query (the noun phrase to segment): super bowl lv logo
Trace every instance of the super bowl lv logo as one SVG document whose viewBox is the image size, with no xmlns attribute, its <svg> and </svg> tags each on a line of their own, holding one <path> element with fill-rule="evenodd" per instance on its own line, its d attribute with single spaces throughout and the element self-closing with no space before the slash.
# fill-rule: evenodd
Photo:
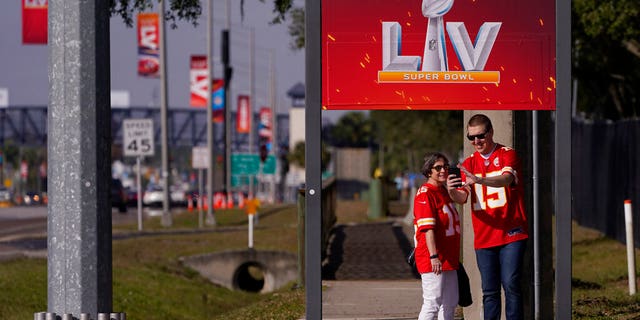
<svg viewBox="0 0 640 320">
<path fill-rule="evenodd" d="M 402 42 L 402 26 L 397 22 L 382 22 L 382 70 L 378 72 L 378 82 L 383 83 L 387 82 L 398 83 L 500 83 L 500 71 L 483 71 L 501 27 L 502 22 L 484 22 L 478 31 L 475 41 L 472 43 L 464 22 L 446 22 L 446 31 L 445 27 L 444 16 L 453 6 L 454 0 L 422 0 L 421 14 L 426 18 L 427 28 L 423 56 L 405 56 L 401 54 Z M 446 41 L 447 34 L 462 68 L 462 71 L 449 71 Z"/>
</svg>

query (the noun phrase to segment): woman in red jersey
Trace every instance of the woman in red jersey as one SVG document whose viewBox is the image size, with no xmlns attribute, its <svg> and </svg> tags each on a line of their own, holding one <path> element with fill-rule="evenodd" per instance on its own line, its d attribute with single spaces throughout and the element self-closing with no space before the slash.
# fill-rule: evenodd
<svg viewBox="0 0 640 320">
<path fill-rule="evenodd" d="M 458 281 L 456 271 L 459 265 L 460 239 L 460 222 L 457 210 L 445 187 L 448 176 L 449 162 L 446 156 L 440 153 L 436 153 L 426 157 L 422 169 L 423 175 L 428 179 L 418 190 L 414 199 L 414 235 L 416 267 L 421 275 L 423 296 L 423 303 L 418 320 L 435 319 L 453 320 L 458 299 Z"/>
</svg>

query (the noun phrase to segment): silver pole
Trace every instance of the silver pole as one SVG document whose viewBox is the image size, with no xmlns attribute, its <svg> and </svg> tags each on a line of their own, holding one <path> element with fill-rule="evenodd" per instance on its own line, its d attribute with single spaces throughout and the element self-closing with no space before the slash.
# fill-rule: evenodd
<svg viewBox="0 0 640 320">
<path fill-rule="evenodd" d="M 112 216 L 109 204 L 109 185 L 111 180 L 110 145 L 111 116 L 110 97 L 109 18 L 104 13 L 108 10 L 106 1 L 90 1 L 71 0 L 67 1 L 50 1 L 48 9 L 48 66 L 49 92 L 47 120 L 48 136 L 47 148 L 49 201 L 47 211 L 47 318 L 56 318 L 56 314 L 88 312 L 94 314 L 101 310 L 110 310 L 112 306 Z"/>
<path fill-rule="evenodd" d="M 572 212 L 571 161 L 572 157 L 571 152 L 571 94 L 571 0 L 556 0 L 556 77 L 557 81 L 556 98 L 557 103 L 555 115 L 555 156 L 555 186 L 556 238 L 555 282 L 556 314 L 555 319 L 570 319 L 572 295 L 571 290 L 571 218 Z"/>
<path fill-rule="evenodd" d="M 533 200 L 533 241 L 534 239 L 533 247 L 534 255 L 533 259 L 534 265 L 534 319 L 540 319 L 540 288 L 541 284 L 540 277 L 540 261 L 539 216 L 539 198 L 538 187 L 539 183 L 538 172 L 538 116 L 537 111 L 533 110 L 532 113 L 532 157 L 533 172 L 532 176 Z"/>
<path fill-rule="evenodd" d="M 137 176 L 136 180 L 137 186 L 137 209 L 138 227 L 138 231 L 142 231 L 143 230 L 142 219 L 142 196 L 141 175 L 141 158 L 139 155 L 136 159 L 137 169 Z"/>
<path fill-rule="evenodd" d="M 160 108 L 161 114 L 161 150 L 162 172 L 161 172 L 163 183 L 163 211 L 161 224 L 166 227 L 172 226 L 172 218 L 170 210 L 169 174 L 168 151 L 167 104 L 168 99 L 167 84 L 166 33 L 164 14 L 166 1 L 162 1 L 159 7 L 159 14 L 160 18 L 159 25 L 160 37 L 159 41 L 160 51 L 160 60 L 161 104 Z"/>
<path fill-rule="evenodd" d="M 272 148 L 271 152 L 275 157 L 277 166 L 278 160 L 277 156 L 279 148 L 277 130 L 277 107 L 275 99 L 276 84 L 275 81 L 275 50 L 271 48 L 270 53 L 270 68 L 269 66 L 270 80 L 269 101 L 271 106 L 272 112 Z M 271 196 L 271 200 L 274 204 L 276 201 L 276 185 L 275 172 L 274 175 L 274 179 L 271 180 L 271 188 L 270 192 Z"/>
<path fill-rule="evenodd" d="M 207 97 L 207 150 L 209 157 L 207 173 L 207 191 L 206 202 L 211 203 L 213 188 L 215 165 L 214 138 L 212 116 L 212 92 L 213 66 L 213 55 L 212 51 L 213 37 L 213 0 L 209 0 L 209 6 L 207 34 L 207 78 L 207 86 L 208 90 Z M 216 222 L 212 205 L 207 205 L 206 225 L 216 225 Z M 202 193 L 200 190 L 199 196 L 202 200 Z"/>
<path fill-rule="evenodd" d="M 198 169 L 198 196 L 196 201 L 198 205 L 197 206 L 198 212 L 199 228 L 203 228 L 203 213 L 201 203 L 202 203 L 203 187 L 203 174 L 202 169 Z M 193 200 L 188 200 L 191 201 Z"/>
<path fill-rule="evenodd" d="M 249 120 L 249 124 L 248 151 L 249 155 L 253 152 L 254 141 L 254 122 L 253 124 L 254 116 L 254 107 L 253 105 L 257 103 L 255 96 L 255 31 L 253 27 L 251 27 L 250 30 L 249 46 L 250 60 L 250 66 L 249 70 L 250 76 L 250 89 Z M 254 175 L 249 175 L 249 197 L 252 198 L 254 197 Z"/>
<path fill-rule="evenodd" d="M 231 106 L 230 99 L 231 95 L 230 90 L 231 88 L 230 83 L 225 83 L 225 131 L 225 179 L 224 183 L 226 192 L 226 197 L 231 194 Z M 226 30 L 228 34 L 228 41 L 227 45 L 230 46 L 230 9 L 231 5 L 229 0 L 226 0 Z M 230 56 L 226 57 L 229 61 L 225 61 L 225 69 L 230 66 Z M 224 80 L 230 82 L 230 78 Z"/>
</svg>

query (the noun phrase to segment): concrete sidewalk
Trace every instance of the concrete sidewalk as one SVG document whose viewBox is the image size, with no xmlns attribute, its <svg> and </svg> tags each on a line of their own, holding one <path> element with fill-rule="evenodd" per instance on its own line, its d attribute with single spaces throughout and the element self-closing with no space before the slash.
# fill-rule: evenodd
<svg viewBox="0 0 640 320">
<path fill-rule="evenodd" d="M 343 281 L 323 281 L 324 290 L 322 300 L 322 318 L 334 320 L 359 319 L 417 319 L 421 306 L 422 294 L 420 280 L 365 280 Z"/>
</svg>

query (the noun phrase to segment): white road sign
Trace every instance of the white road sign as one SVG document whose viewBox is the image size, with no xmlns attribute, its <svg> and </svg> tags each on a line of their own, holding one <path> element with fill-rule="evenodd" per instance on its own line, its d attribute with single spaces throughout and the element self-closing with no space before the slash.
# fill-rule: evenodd
<svg viewBox="0 0 640 320">
<path fill-rule="evenodd" d="M 193 147 L 192 150 L 192 167 L 195 169 L 207 169 L 208 167 L 209 159 L 208 148 L 206 147 Z"/>
<path fill-rule="evenodd" d="M 153 123 L 152 119 L 125 119 L 123 122 L 123 140 L 124 156 L 154 156 L 154 140 Z"/>
</svg>

